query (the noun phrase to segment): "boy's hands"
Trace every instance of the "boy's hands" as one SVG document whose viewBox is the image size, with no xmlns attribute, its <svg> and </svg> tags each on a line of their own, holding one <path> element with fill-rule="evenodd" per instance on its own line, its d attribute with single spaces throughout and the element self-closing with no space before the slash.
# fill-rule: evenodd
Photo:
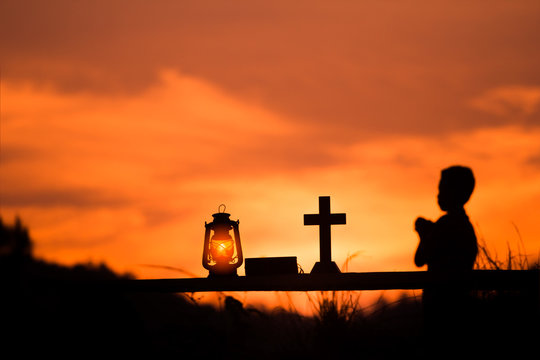
<svg viewBox="0 0 540 360">
<path fill-rule="evenodd" d="M 415 230 L 417 231 L 421 238 L 427 233 L 431 232 L 432 228 L 433 228 L 434 222 L 431 221 L 421 217 L 420 217 L 416 219 L 415 224 Z"/>
</svg>

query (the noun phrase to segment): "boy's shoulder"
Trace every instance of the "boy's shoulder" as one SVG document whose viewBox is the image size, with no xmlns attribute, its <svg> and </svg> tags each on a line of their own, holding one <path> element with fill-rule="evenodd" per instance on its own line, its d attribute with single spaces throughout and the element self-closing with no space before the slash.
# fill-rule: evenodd
<svg viewBox="0 0 540 360">
<path fill-rule="evenodd" d="M 469 217 L 468 216 L 464 210 L 462 211 L 450 213 L 447 213 L 443 215 L 437 220 L 436 225 L 442 226 L 455 224 L 458 223 L 470 223 Z"/>
</svg>

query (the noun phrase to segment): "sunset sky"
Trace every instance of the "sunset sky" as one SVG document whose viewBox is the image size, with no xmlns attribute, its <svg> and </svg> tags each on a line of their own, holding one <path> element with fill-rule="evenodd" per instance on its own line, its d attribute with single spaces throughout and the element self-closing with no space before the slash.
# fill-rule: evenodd
<svg viewBox="0 0 540 360">
<path fill-rule="evenodd" d="M 341 266 L 348 256 L 355 254 L 348 271 L 415 270 L 413 257 L 418 241 L 412 225 L 418 215 L 436 220 L 441 214 L 436 199 L 440 170 L 455 163 L 472 167 L 478 184 L 467 209 L 478 236 L 503 259 L 509 246 L 537 260 L 540 252 L 540 1 L 207 1 L 5 1 L 0 2 L 1 217 L 10 224 L 18 214 L 35 240 L 35 256 L 64 264 L 104 262 L 118 272 L 130 272 L 141 278 L 184 277 L 180 272 L 145 265 L 180 268 L 201 277 L 208 274 L 201 265 L 204 225 L 223 202 L 234 220 L 239 219 L 244 257 L 294 256 L 307 273 L 319 257 L 318 228 L 303 226 L 303 214 L 318 212 L 318 195 L 331 196 L 331 211 L 347 213 L 347 224 L 333 227 L 333 259 Z"/>
</svg>

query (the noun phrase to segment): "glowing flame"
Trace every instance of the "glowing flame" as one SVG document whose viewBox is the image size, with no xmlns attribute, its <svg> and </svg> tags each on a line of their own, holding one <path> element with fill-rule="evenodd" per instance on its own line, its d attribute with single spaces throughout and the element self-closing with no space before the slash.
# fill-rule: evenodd
<svg viewBox="0 0 540 360">
<path fill-rule="evenodd" d="M 211 255 L 214 260 L 220 259 L 221 260 L 232 261 L 234 252 L 234 243 L 232 239 L 222 240 L 217 240 L 213 239 L 211 247 Z"/>
</svg>

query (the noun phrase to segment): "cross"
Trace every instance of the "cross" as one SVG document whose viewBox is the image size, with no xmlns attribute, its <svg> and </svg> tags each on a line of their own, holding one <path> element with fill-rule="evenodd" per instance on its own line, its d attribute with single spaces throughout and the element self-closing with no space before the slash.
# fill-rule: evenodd
<svg viewBox="0 0 540 360">
<path fill-rule="evenodd" d="M 332 214 L 330 211 L 330 196 L 319 196 L 319 214 L 304 214 L 304 225 L 319 225 L 320 243 L 320 262 L 317 262 L 311 272 L 312 273 L 339 273 L 340 271 L 336 263 L 332 261 L 331 252 L 331 225 L 340 224 L 346 224 L 346 213 Z"/>
</svg>

